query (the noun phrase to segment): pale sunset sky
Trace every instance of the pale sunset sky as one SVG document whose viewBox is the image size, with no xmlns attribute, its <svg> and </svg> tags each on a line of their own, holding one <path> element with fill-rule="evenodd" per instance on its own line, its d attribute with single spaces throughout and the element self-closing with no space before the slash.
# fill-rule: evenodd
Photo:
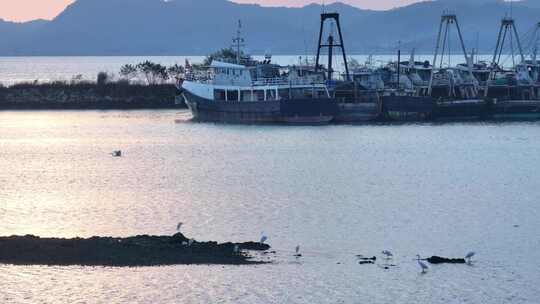
<svg viewBox="0 0 540 304">
<path fill-rule="evenodd" d="M 57 15 L 68 5 L 75 0 L 0 0 L 0 18 L 6 20 L 20 22 L 37 19 L 52 19 Z M 420 1 L 418 0 L 340 0 L 343 2 L 363 8 L 380 9 L 387 9 Z M 322 3 L 322 0 L 234 0 L 234 2 L 245 3 L 256 3 L 267 6 L 300 6 L 311 3 Z M 337 2 L 334 0 L 325 0 L 326 3 Z"/>
</svg>

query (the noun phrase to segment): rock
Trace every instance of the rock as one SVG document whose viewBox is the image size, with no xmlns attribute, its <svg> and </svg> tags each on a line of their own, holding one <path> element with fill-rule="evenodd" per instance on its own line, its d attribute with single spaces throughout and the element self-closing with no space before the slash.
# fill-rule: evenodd
<svg viewBox="0 0 540 304">
<path fill-rule="evenodd" d="M 22 265 L 79 265 L 102 266 L 146 266 L 184 264 L 232 264 L 236 265 L 264 263 L 259 261 L 252 261 L 250 255 L 243 253 L 234 253 L 232 249 L 237 245 L 241 248 L 251 250 L 264 250 L 271 247 L 265 244 L 261 245 L 255 245 L 250 242 L 235 244 L 231 243 L 221 244 L 214 242 L 193 242 L 192 246 L 182 246 L 190 240 L 180 233 L 176 233 L 172 236 L 160 236 L 140 235 L 132 237 L 122 238 L 100 237 L 63 239 L 57 238 L 41 238 L 34 236 L 22 236 L 0 237 L 0 263 Z"/>
<path fill-rule="evenodd" d="M 466 262 L 464 258 L 448 258 L 436 256 L 432 256 L 432 257 L 426 259 L 429 263 L 434 264 L 441 264 L 445 263 L 456 264 L 465 264 Z"/>
</svg>

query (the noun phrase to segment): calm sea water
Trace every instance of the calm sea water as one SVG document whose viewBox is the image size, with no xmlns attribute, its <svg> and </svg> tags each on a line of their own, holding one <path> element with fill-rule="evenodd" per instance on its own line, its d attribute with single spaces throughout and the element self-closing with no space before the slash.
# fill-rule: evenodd
<svg viewBox="0 0 540 304">
<path fill-rule="evenodd" d="M 169 66 L 176 64 L 184 65 L 186 58 L 192 63 L 201 63 L 205 57 L 200 56 L 138 57 L 130 57 L 0 57 L 0 83 L 7 85 L 23 82 L 32 82 L 36 80 L 40 82 L 61 81 L 70 81 L 76 76 L 81 75 L 84 80 L 95 81 L 98 73 L 103 71 L 117 77 L 120 69 L 124 64 L 136 64 L 148 60 Z M 298 64 L 301 56 L 305 61 L 305 56 L 297 55 L 289 56 L 273 56 L 273 62 L 283 65 L 287 65 Z M 372 64 L 378 66 L 386 63 L 392 60 L 397 61 L 397 56 L 387 55 L 372 56 Z M 335 59 L 334 68 L 339 71 L 344 70 L 342 58 L 336 55 Z M 455 55 L 451 55 L 450 65 L 465 62 L 463 56 Z M 433 55 L 417 55 L 414 59 L 418 61 L 433 60 Z M 368 56 L 362 55 L 355 55 L 350 57 L 352 57 L 362 64 L 368 60 Z M 321 60 L 323 64 L 327 64 L 327 57 L 322 55 Z M 490 56 L 480 56 L 480 59 L 489 61 Z M 403 60 L 409 60 L 409 55 L 404 53 Z M 253 56 L 262 60 L 264 56 Z M 310 56 L 310 60 L 314 59 Z"/>
<path fill-rule="evenodd" d="M 540 296 L 540 209 L 540 123 L 489 123 L 300 127 L 258 126 L 236 126 L 190 123 L 188 113 L 171 111 L 23 111 L 0 113 L 0 235 L 27 234 L 68 237 L 100 235 L 173 234 L 178 221 L 184 222 L 183 233 L 200 240 L 235 241 L 257 240 L 264 230 L 277 253 L 274 264 L 258 266 L 183 266 L 139 268 L 0 266 L 1 303 L 446 303 L 537 303 Z M 461 257 L 471 250 L 478 252 L 474 265 L 433 265 L 427 274 L 421 276 L 414 255 Z M 376 265 L 358 265 L 356 254 L 377 255 L 385 248 L 395 252 L 394 267 L 386 270 Z M 302 259 L 292 258 L 295 245 L 301 244 Z M 123 158 L 112 158 L 109 153 L 119 148 L 125 153 Z"/>
</svg>

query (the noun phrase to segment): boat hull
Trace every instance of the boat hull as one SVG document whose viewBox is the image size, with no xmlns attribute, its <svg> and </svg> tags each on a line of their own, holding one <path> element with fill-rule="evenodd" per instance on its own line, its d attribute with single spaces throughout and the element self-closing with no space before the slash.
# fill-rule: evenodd
<svg viewBox="0 0 540 304">
<path fill-rule="evenodd" d="M 387 119 L 393 121 L 423 121 L 431 119 L 435 108 L 435 104 L 434 99 L 430 97 L 408 96 L 394 96 L 382 96 L 382 115 Z"/>
<path fill-rule="evenodd" d="M 248 102 L 234 101 L 216 101 L 203 98 L 184 90 L 182 93 L 188 106 L 192 113 L 194 121 L 205 122 L 227 123 L 242 124 L 268 124 L 272 123 L 293 124 L 306 124 L 311 125 L 322 124 L 326 124 L 332 121 L 337 112 L 337 105 L 333 99 L 300 99 L 268 101 L 252 101 Z"/>
<path fill-rule="evenodd" d="M 485 100 L 479 99 L 475 99 L 473 100 L 459 100 L 439 102 L 436 104 L 436 108 L 434 114 L 434 119 L 439 120 L 466 120 L 488 118 L 491 116 L 490 109 L 488 104 Z"/>
<path fill-rule="evenodd" d="M 344 103 L 340 102 L 338 105 L 338 112 L 334 118 L 334 122 L 339 123 L 357 123 L 368 122 L 376 120 L 380 116 L 381 112 L 381 108 L 379 103 L 366 102 L 364 103 Z"/>
<path fill-rule="evenodd" d="M 491 105 L 491 115 L 494 119 L 525 120 L 533 120 L 540 119 L 540 100 L 509 100 L 507 101 L 499 101 L 497 102 L 493 101 Z"/>
</svg>

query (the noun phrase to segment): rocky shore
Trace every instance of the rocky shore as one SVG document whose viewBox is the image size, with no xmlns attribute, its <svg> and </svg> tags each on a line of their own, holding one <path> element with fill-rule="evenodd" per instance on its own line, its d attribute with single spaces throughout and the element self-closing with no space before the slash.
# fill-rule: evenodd
<svg viewBox="0 0 540 304">
<path fill-rule="evenodd" d="M 187 264 L 221 264 L 236 265 L 259 264 L 264 262 L 254 260 L 247 251 L 264 251 L 270 249 L 269 245 L 255 242 L 235 243 L 200 242 L 186 238 L 183 234 L 179 233 L 172 236 L 155 236 L 143 235 L 124 238 L 100 237 L 63 239 L 57 238 L 42 238 L 30 235 L 22 236 L 0 237 L 0 263 L 4 264 L 25 265 L 59 265 L 63 266 L 72 265 L 95 266 L 149 266 Z"/>
<path fill-rule="evenodd" d="M 175 98 L 177 94 L 177 90 L 173 84 L 159 84 L 153 85 L 131 84 L 124 82 L 113 82 L 101 84 L 93 83 L 70 83 L 58 82 L 54 83 L 35 84 L 31 83 L 18 84 L 8 87 L 0 87 L 0 110 L 25 110 L 60 109 L 165 109 L 183 107 L 183 105 L 175 105 Z"/>
</svg>

